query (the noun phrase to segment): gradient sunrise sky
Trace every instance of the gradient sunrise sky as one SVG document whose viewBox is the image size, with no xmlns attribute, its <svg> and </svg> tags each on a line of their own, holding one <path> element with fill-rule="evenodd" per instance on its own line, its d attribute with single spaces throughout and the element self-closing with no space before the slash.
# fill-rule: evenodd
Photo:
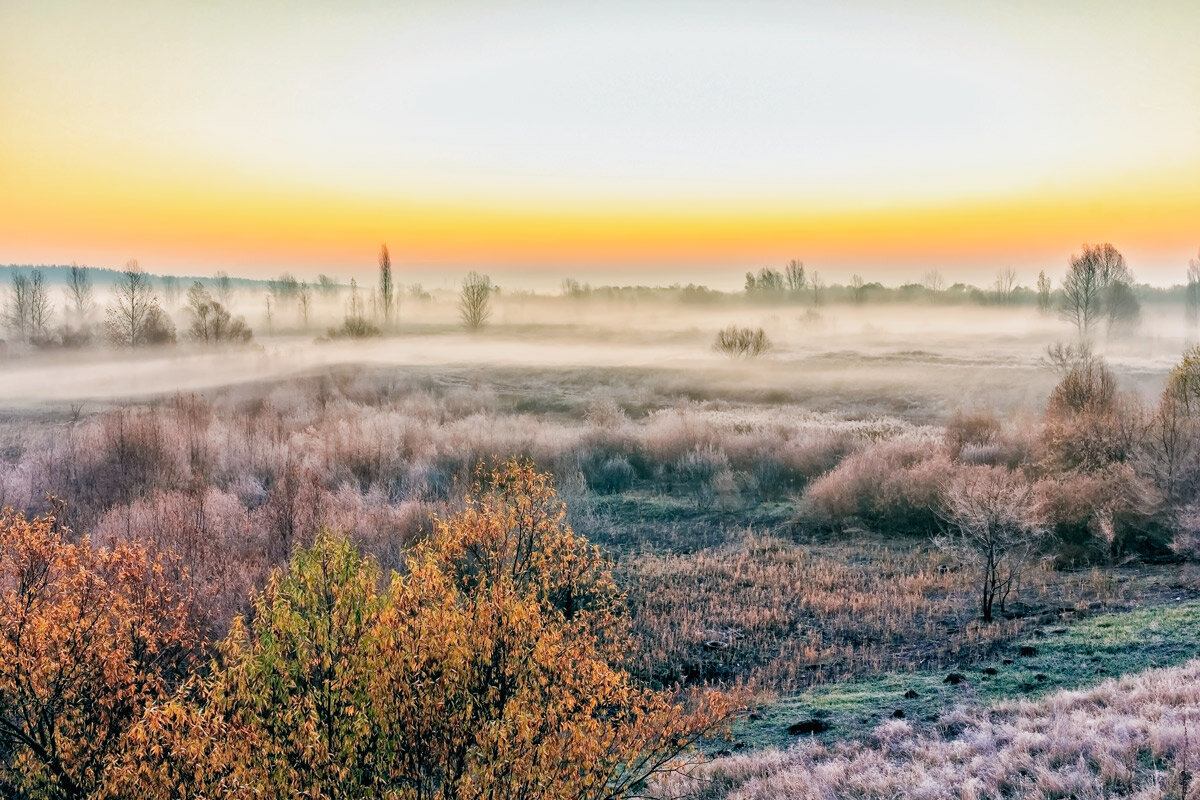
<svg viewBox="0 0 1200 800">
<path fill-rule="evenodd" d="M 458 274 L 465 268 L 544 270 L 555 277 L 613 268 L 632 281 L 676 270 L 684 281 L 801 259 L 835 281 L 854 271 L 893 283 L 916 278 L 927 268 L 970 279 L 1012 265 L 1026 282 L 1041 267 L 1057 275 L 1082 242 L 1112 241 L 1145 281 L 1179 282 L 1200 245 L 1200 3 L 1196 2 L 554 2 L 77 2 L 2 0 L 0 15 L 0 263 L 84 263 L 113 267 L 134 256 L 150 271 L 196 274 L 366 273 L 385 240 L 399 266 Z"/>
</svg>

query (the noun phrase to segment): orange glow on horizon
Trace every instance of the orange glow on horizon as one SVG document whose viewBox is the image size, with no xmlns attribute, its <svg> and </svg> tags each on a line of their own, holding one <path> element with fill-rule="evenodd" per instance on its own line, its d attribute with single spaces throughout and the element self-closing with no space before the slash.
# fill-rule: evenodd
<svg viewBox="0 0 1200 800">
<path fill-rule="evenodd" d="M 192 177 L 130 178 L 107 173 L 27 168 L 0 176 L 0 236 L 15 253 L 54 250 L 63 262 L 104 253 L 116 263 L 128 256 L 197 263 L 243 259 L 296 263 L 297 267 L 360 263 L 364 249 L 388 240 L 397 261 L 450 266 L 477 264 L 537 265 L 746 262 L 797 255 L 818 264 L 856 261 L 945 263 L 958 258 L 1031 260 L 1069 251 L 1084 241 L 1103 240 L 1146 252 L 1195 252 L 1200 216 L 1200 183 L 1157 177 L 1003 197 L 909 207 L 814 209 L 776 203 L 713 205 L 682 200 L 673 204 L 553 204 L 528 200 L 510 205 L 406 199 L 347 197 L 317 190 L 267 190 L 247 180 L 241 185 Z"/>
</svg>

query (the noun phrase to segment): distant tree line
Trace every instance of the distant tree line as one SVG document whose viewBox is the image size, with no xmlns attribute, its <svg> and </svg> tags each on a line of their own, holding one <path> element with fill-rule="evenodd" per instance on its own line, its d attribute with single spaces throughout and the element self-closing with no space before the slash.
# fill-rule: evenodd
<svg viewBox="0 0 1200 800">
<path fill-rule="evenodd" d="M 98 326 L 92 324 L 97 306 L 94 269 L 73 265 L 64 272 L 63 323 L 54 326 L 54 306 L 42 268 L 34 268 L 27 273 L 11 269 L 11 287 L 3 302 L 3 322 L 12 341 L 39 347 L 82 347 L 101 337 L 114 347 L 133 348 L 174 343 L 177 339 L 176 326 L 162 306 L 162 299 L 155 289 L 152 277 L 143 271 L 136 260 L 131 260 L 111 285 L 109 301 L 104 308 L 104 322 Z M 242 318 L 232 316 L 223 303 L 213 297 L 200 281 L 194 281 L 187 294 L 186 312 L 191 320 L 185 337 L 198 343 L 248 342 L 253 333 Z M 179 278 L 169 276 L 161 281 L 163 295 L 170 302 L 179 296 Z"/>
</svg>

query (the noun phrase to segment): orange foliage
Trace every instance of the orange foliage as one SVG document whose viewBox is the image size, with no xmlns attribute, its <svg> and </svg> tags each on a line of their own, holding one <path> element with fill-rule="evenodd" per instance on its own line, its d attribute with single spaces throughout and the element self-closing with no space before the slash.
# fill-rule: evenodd
<svg viewBox="0 0 1200 800">
<path fill-rule="evenodd" d="M 640 687 L 618 662 L 631 647 L 618 611 L 624 606 L 604 559 L 568 527 L 549 478 L 513 461 L 490 474 L 463 511 L 438 522 L 433 537 L 406 554 L 405 570 L 385 586 L 379 568 L 342 537 L 322 534 L 311 548 L 297 550 L 286 573 L 278 570 L 256 602 L 252 620 L 237 622 L 222 648 L 222 660 L 202 690 L 157 709 L 139 726 L 111 792 L 123 797 L 500 798 L 617 798 L 626 796 L 652 774 L 674 766 L 696 740 L 714 729 L 729 713 L 730 699 L 710 691 L 688 711 L 676 695 Z"/>
<path fill-rule="evenodd" d="M 189 614 L 189 599 L 179 588 L 179 582 L 142 549 L 128 545 L 106 550 L 70 541 L 51 515 L 29 520 L 7 508 L 0 512 L 0 755 L 0 795 L 22 797 L 89 798 L 103 780 L 109 758 L 122 747 L 129 730 L 146 708 L 168 696 L 186 673 L 199 642 Z"/>
</svg>

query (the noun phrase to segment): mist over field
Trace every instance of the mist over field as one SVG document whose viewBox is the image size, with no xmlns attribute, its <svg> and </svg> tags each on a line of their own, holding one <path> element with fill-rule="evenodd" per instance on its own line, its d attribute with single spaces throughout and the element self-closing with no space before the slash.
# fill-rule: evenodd
<svg viewBox="0 0 1200 800">
<path fill-rule="evenodd" d="M 338 366 L 560 370 L 586 368 L 649 371 L 649 380 L 710 387 L 749 399 L 770 394 L 828 409 L 890 410 L 925 419 L 940 419 L 961 408 L 1037 411 L 1054 378 L 1043 362 L 1047 345 L 1072 340 L 1072 328 L 1055 310 L 1039 311 L 1034 304 L 996 305 L 904 301 L 822 304 L 796 302 L 779 305 L 746 302 L 731 292 L 702 303 L 679 302 L 665 289 L 617 299 L 580 299 L 556 293 L 497 295 L 485 336 L 461 329 L 457 297 L 448 291 L 423 299 L 400 298 L 391 336 L 350 340 L 329 338 L 326 330 L 342 322 L 349 291 L 317 297 L 306 325 L 288 299 L 277 300 L 270 323 L 264 316 L 264 299 L 273 295 L 264 291 L 234 290 L 229 310 L 253 323 L 253 347 L 213 350 L 185 341 L 189 317 L 181 295 L 168 310 L 184 341 L 176 348 L 129 352 L 103 346 L 99 352 L 49 349 L 31 355 L 10 344 L 6 372 L 13 377 L 0 387 L 0 399 L 12 404 L 130 400 L 310 374 Z M 1129 387 L 1152 396 L 1194 335 L 1181 301 L 1159 300 L 1146 311 L 1135 331 L 1104 339 L 1098 346 Z M 715 332 L 730 325 L 763 328 L 773 345 L 769 354 L 753 362 L 734 361 L 712 348 Z M 89 318 L 98 325 L 103 314 L 96 310 Z"/>
<path fill-rule="evenodd" d="M 473 271 L 451 291 L 401 284 L 384 245 L 375 281 L 203 279 L 81 268 L 8 268 L 0 390 L 0 647 L 0 705 L 11 696 L 1 780 L 21 797 L 243 797 L 247 786 L 341 798 L 345 786 L 424 787 L 411 796 L 471 785 L 500 762 L 521 764 L 490 784 L 521 796 L 531 785 L 594 786 L 604 797 L 726 798 L 903 794 L 918 782 L 949 798 L 964 768 L 974 797 L 1127 791 L 1132 796 L 1189 797 L 1196 643 L 1200 625 L 1200 375 L 1200 263 L 1193 260 L 1180 287 L 1138 285 L 1122 253 L 1104 244 L 1083 246 L 1062 276 L 1021 287 L 1010 269 L 982 288 L 927 274 L 921 284 L 828 283 L 798 261 L 746 274 L 740 292 L 697 286 L 592 286 L 567 277 L 555 293 L 508 289 Z M 1116 732 L 1080 737 L 1079 724 L 1104 724 Z M 64 668 L 90 676 L 65 692 Z M 36 787 L 66 783 L 73 791 L 43 796 Z M 48 747 L 67 740 L 78 750 L 56 756 Z M 116 724 L 113 739 L 88 733 Z M 24 707 L 55 721 L 32 723 Z"/>
<path fill-rule="evenodd" d="M 424 0 L 160 3 L 2 0 L 0 13 L 0 800 L 1200 800 L 1200 4 L 1170 0 L 983 3 L 741 0 L 737 3 Z"/>
</svg>

